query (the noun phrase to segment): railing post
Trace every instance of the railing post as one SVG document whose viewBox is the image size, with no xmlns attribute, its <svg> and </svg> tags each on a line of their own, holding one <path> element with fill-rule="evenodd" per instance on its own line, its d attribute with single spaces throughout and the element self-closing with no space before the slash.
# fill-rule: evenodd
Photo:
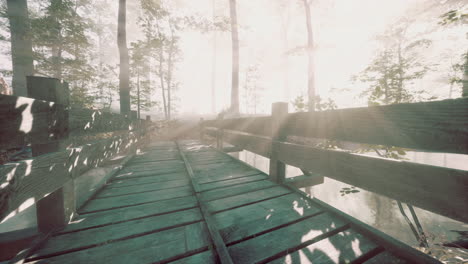
<svg viewBox="0 0 468 264">
<path fill-rule="evenodd" d="M 219 124 L 217 131 L 216 137 L 217 149 L 222 150 L 223 148 L 223 133 L 224 135 L 223 122 L 224 117 L 222 114 L 218 120 L 218 124 Z"/>
<path fill-rule="evenodd" d="M 280 183 L 284 182 L 286 175 L 286 165 L 282 162 L 278 160 L 278 152 L 277 141 L 283 141 L 287 138 L 284 132 L 283 125 L 284 121 L 288 113 L 288 103 L 284 102 L 278 102 L 272 104 L 271 127 L 271 131 L 272 141 L 270 161 L 269 169 L 269 173 L 271 180 Z"/>
<path fill-rule="evenodd" d="M 75 210 L 75 197 L 73 180 L 71 178 L 66 184 L 59 189 L 51 193 L 37 202 L 36 205 L 37 213 L 36 211 L 38 229 L 40 232 L 47 233 L 55 229 L 64 227 L 68 222 Z M 68 134 L 68 117 L 69 93 L 68 84 L 57 79 L 31 76 L 27 76 L 27 83 L 28 97 L 57 103 L 61 105 L 64 109 L 59 108 L 59 111 L 55 111 L 57 115 L 55 117 L 60 122 L 59 137 L 64 139 Z M 55 140 L 50 143 L 32 143 L 32 153 L 33 157 L 48 153 L 59 151 L 60 145 L 58 140 Z M 44 133 L 48 133 L 47 129 Z"/>
</svg>

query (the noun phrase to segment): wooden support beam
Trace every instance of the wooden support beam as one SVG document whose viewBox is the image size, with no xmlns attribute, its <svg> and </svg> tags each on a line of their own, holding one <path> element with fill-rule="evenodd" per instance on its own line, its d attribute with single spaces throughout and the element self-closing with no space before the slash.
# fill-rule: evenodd
<svg viewBox="0 0 468 264">
<path fill-rule="evenodd" d="M 316 148 L 302 145 L 280 142 L 278 146 L 278 159 L 288 164 L 326 176 L 397 200 L 408 203 L 426 210 L 468 223 L 468 211 L 466 207 L 468 200 L 468 171 L 453 169 L 403 161 L 366 156 L 343 151 Z"/>
<path fill-rule="evenodd" d="M 235 146 L 230 146 L 232 147 L 225 147 L 221 150 L 226 153 L 235 152 L 239 152 L 243 151 L 243 149 Z"/>
<path fill-rule="evenodd" d="M 74 183 L 70 178 L 63 186 L 42 198 L 37 201 L 36 205 L 38 230 L 43 233 L 48 233 L 58 228 L 63 228 L 68 222 L 75 211 Z M 69 94 L 68 85 L 57 79 L 53 78 L 48 78 L 28 76 L 27 81 L 28 96 L 35 99 L 39 99 L 57 103 L 67 106 L 69 102 Z M 59 151 L 59 141 L 48 143 L 32 144 L 32 154 L 34 158 L 45 154 Z M 63 126 L 63 130 L 68 132 L 68 109 L 66 109 L 65 118 L 58 119 L 59 125 Z M 44 133 L 48 133 L 48 130 L 44 130 Z"/>
<path fill-rule="evenodd" d="M 288 185 L 293 186 L 296 188 L 302 188 L 309 187 L 320 184 L 324 183 L 324 177 L 320 175 L 301 175 L 296 177 L 286 178 L 284 182 L 284 183 Z"/>
<path fill-rule="evenodd" d="M 268 158 L 271 156 L 272 140 L 268 137 L 239 132 L 227 130 L 223 131 L 223 140 L 235 146 L 249 151 Z M 212 133 L 210 130 L 206 130 L 207 134 Z"/>
<path fill-rule="evenodd" d="M 192 187 L 195 193 L 200 210 L 204 219 L 210 235 L 215 251 L 214 253 L 219 257 L 217 263 L 226 264 L 232 264 L 233 261 L 225 244 L 223 239 L 220 234 L 212 215 L 205 203 L 201 200 L 200 194 L 201 190 L 198 184 L 195 180 L 193 170 L 186 157 L 183 151 L 178 142 L 176 142 L 180 155 L 183 159 L 186 170 L 189 175 L 191 181 Z"/>
<path fill-rule="evenodd" d="M 271 179 L 275 182 L 279 183 L 283 183 L 285 179 L 286 175 L 286 165 L 278 159 L 278 151 L 277 142 L 286 140 L 286 136 L 284 132 L 283 125 L 286 117 L 288 113 L 288 103 L 282 102 L 272 103 L 271 129 L 271 135 L 273 142 L 271 150 L 270 162 L 269 167 L 269 175 Z"/>
</svg>

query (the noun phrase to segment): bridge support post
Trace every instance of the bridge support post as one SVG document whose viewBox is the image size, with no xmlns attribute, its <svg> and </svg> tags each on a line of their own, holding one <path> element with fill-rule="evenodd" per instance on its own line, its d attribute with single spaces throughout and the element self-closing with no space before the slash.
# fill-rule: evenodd
<svg viewBox="0 0 468 264">
<path fill-rule="evenodd" d="M 75 199 L 74 184 L 71 178 L 64 186 L 36 202 L 36 211 L 38 230 L 44 234 L 56 229 L 63 228 L 68 222 L 75 210 Z M 66 138 L 68 134 L 68 116 L 69 94 L 68 84 L 57 79 L 31 76 L 27 76 L 27 81 L 28 97 L 57 103 L 60 107 L 64 107 L 63 111 L 57 111 L 64 116 L 57 116 L 57 122 L 59 122 L 60 128 L 58 133 L 63 133 L 57 138 Z M 53 152 L 59 151 L 60 147 L 60 142 L 56 139 L 52 139 L 50 143 L 32 144 L 32 153 L 33 157 Z M 45 135 L 48 139 L 51 135 Z M 48 134 L 47 129 L 43 132 Z"/>
<path fill-rule="evenodd" d="M 278 149 L 277 142 L 286 140 L 286 136 L 284 132 L 283 125 L 286 117 L 288 113 L 288 103 L 284 102 L 278 102 L 272 104 L 272 115 L 271 129 L 272 143 L 270 160 L 269 171 L 270 179 L 278 183 L 284 182 L 286 175 L 286 164 L 278 160 Z"/>
</svg>

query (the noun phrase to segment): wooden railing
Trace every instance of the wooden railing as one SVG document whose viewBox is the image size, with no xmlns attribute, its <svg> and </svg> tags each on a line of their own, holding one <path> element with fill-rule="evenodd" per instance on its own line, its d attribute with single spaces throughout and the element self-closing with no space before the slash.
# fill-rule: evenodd
<svg viewBox="0 0 468 264">
<path fill-rule="evenodd" d="M 288 114 L 287 103 L 274 103 L 272 109 L 272 115 L 267 117 L 241 118 L 205 121 L 201 123 L 202 134 L 216 137 L 219 145 L 225 141 L 239 148 L 250 151 L 270 159 L 270 178 L 279 183 L 305 186 L 304 181 L 310 181 L 319 174 L 404 202 L 412 204 L 426 210 L 468 223 L 468 171 L 411 162 L 407 161 L 368 156 L 341 149 L 326 148 L 290 142 L 291 136 L 298 137 L 331 140 L 400 147 L 423 151 L 468 154 L 468 98 L 456 99 L 422 103 L 404 104 L 303 113 L 294 113 Z M 303 176 L 285 179 L 285 164 L 300 168 L 305 172 Z"/>
<path fill-rule="evenodd" d="M 150 120 L 141 120 L 117 114 L 107 113 L 89 109 L 70 109 L 68 85 L 56 79 L 37 77 L 28 77 L 28 97 L 0 95 L 0 149 L 31 146 L 33 158 L 15 162 L 11 162 L 0 166 L 0 221 L 21 211 L 26 205 L 35 204 L 37 208 L 37 221 L 39 231 L 46 233 L 64 226 L 70 218 L 75 209 L 74 180 L 88 170 L 95 167 L 119 153 L 133 151 L 136 145 L 144 139 L 152 125 Z"/>
</svg>

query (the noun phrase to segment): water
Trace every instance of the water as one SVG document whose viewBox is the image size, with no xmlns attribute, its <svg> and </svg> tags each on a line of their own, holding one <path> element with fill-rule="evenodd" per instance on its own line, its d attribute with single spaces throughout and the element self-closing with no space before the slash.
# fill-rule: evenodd
<svg viewBox="0 0 468 264">
<path fill-rule="evenodd" d="M 305 190 L 315 197 L 356 218 L 405 243 L 412 246 L 418 246 L 418 242 L 412 232 L 399 210 L 396 201 L 372 192 L 366 191 L 359 188 L 360 192 L 341 196 L 340 191 L 343 187 L 350 187 L 350 185 L 325 177 L 324 183 L 312 187 L 308 187 L 309 190 Z M 434 244 L 456 239 L 457 235 L 449 230 L 468 230 L 468 225 L 415 207 L 415 210 L 425 232 L 429 237 L 430 243 Z M 414 162 L 454 168 L 459 169 L 468 170 L 468 155 L 434 153 L 408 152 L 405 157 Z M 247 151 L 241 151 L 243 152 L 232 154 L 249 164 L 267 173 L 269 168 L 269 159 L 263 157 Z M 287 166 L 287 177 L 294 177 L 302 174 L 301 170 L 291 166 Z M 411 218 L 409 210 L 404 206 L 407 215 Z"/>
</svg>

